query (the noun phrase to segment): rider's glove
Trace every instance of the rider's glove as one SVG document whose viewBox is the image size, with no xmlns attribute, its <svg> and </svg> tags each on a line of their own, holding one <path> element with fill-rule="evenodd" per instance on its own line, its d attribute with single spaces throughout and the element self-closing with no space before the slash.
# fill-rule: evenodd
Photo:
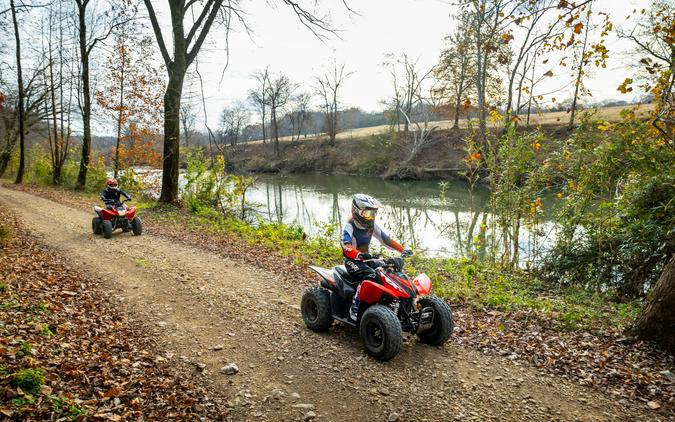
<svg viewBox="0 0 675 422">
<path fill-rule="evenodd" d="M 357 258 L 361 260 L 369 260 L 373 258 L 371 254 L 362 252 L 358 254 Z"/>
<path fill-rule="evenodd" d="M 401 256 L 404 257 L 409 257 L 413 256 L 413 251 L 410 249 L 406 249 L 402 252 Z"/>
</svg>

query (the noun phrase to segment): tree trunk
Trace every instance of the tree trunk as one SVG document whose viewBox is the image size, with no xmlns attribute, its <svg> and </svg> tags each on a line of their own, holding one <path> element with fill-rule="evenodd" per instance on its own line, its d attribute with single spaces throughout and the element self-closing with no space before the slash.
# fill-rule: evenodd
<svg viewBox="0 0 675 422">
<path fill-rule="evenodd" d="M 114 159 L 114 177 L 117 178 L 120 169 L 119 152 L 120 145 L 121 141 L 121 137 L 123 118 L 124 96 L 125 81 L 124 77 L 125 77 L 124 71 L 126 67 L 126 50 L 124 46 L 121 50 L 122 54 L 120 74 L 120 85 L 119 108 L 117 122 L 117 135 L 115 152 Z"/>
<path fill-rule="evenodd" d="M 1 151 L 0 154 L 0 177 L 2 177 L 6 171 L 9 162 L 11 157 L 11 153 L 8 151 Z"/>
<path fill-rule="evenodd" d="M 644 308 L 636 323 L 627 331 L 629 335 L 636 338 L 655 341 L 660 344 L 663 348 L 671 352 L 675 351 L 675 307 L 675 255 L 673 255 L 663 271 L 656 284 L 649 295 Z"/>
<path fill-rule="evenodd" d="M 169 80 L 164 97 L 164 138 L 163 163 L 162 188 L 159 201 L 166 203 L 178 203 L 178 183 L 180 163 L 179 156 L 180 118 L 180 107 L 183 84 L 187 66 L 176 61 L 169 72 Z"/>
<path fill-rule="evenodd" d="M 89 53 L 87 48 L 86 9 L 88 1 L 83 2 L 78 2 L 79 18 L 79 42 L 82 70 L 82 80 L 83 102 L 82 112 L 83 124 L 83 138 L 80 167 L 76 185 L 76 189 L 84 190 L 90 161 L 91 137 L 91 103 L 89 73 Z"/>
<path fill-rule="evenodd" d="M 583 75 L 583 70 L 585 59 L 585 52 L 586 52 L 588 36 L 590 20 L 590 9 L 586 24 L 584 42 L 583 44 L 577 77 L 576 80 L 575 88 L 571 110 L 571 114 L 570 118 L 569 129 L 572 130 L 574 126 L 578 97 L 579 88 L 581 83 L 581 79 Z"/>
<path fill-rule="evenodd" d="M 25 122 L 24 109 L 24 98 L 25 94 L 23 85 L 21 61 L 20 42 L 20 38 L 18 24 L 16 16 L 16 8 L 13 0 L 11 0 L 10 3 L 14 28 L 16 45 L 17 73 L 17 77 L 19 93 L 19 102 L 18 106 L 19 116 L 19 128 L 20 150 L 20 161 L 15 183 L 20 184 L 22 183 L 25 170 L 25 130 L 24 126 Z"/>
</svg>

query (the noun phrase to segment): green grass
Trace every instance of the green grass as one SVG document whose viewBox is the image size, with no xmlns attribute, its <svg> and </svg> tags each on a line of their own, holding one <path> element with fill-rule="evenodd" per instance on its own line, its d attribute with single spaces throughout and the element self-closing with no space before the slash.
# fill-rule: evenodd
<svg viewBox="0 0 675 422">
<path fill-rule="evenodd" d="M 51 403 L 54 411 L 57 415 L 64 416 L 71 420 L 75 419 L 82 415 L 86 415 L 86 410 L 77 406 L 77 405 L 72 403 L 69 399 L 63 397 L 52 395 L 48 395 L 47 398 Z"/>
<path fill-rule="evenodd" d="M 11 385 L 15 387 L 20 387 L 24 392 L 34 396 L 39 392 L 42 385 L 44 384 L 45 380 L 42 370 L 38 369 L 24 369 L 12 375 Z"/>
<path fill-rule="evenodd" d="M 27 356 L 31 356 L 32 354 L 32 345 L 27 341 L 23 340 L 20 345 L 20 346 L 19 350 L 15 354 L 17 358 L 21 358 Z"/>
<path fill-rule="evenodd" d="M 505 271 L 489 264 L 463 259 L 418 259 L 413 261 L 415 270 L 427 273 L 435 282 L 435 294 L 453 301 L 464 303 L 476 309 L 492 309 L 506 312 L 531 311 L 536 315 L 552 322 L 553 328 L 561 330 L 577 330 L 600 331 L 604 329 L 620 329 L 633 321 L 639 310 L 637 302 L 621 303 L 614 303 L 608 294 L 587 291 L 579 288 L 550 289 L 532 275 L 527 273 Z"/>
</svg>

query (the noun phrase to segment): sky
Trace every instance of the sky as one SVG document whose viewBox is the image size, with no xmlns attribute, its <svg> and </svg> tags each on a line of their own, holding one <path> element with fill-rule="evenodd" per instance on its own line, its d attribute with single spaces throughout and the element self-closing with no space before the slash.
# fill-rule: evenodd
<svg viewBox="0 0 675 422">
<path fill-rule="evenodd" d="M 344 63 L 347 71 L 353 72 L 345 82 L 341 94 L 342 104 L 349 106 L 357 106 L 370 111 L 381 110 L 380 102 L 390 94 L 392 87 L 389 75 L 381 65 L 388 53 L 400 54 L 404 52 L 418 60 L 421 68 L 429 68 L 435 64 L 444 44 L 444 37 L 454 29 L 451 15 L 458 12 L 451 0 L 347 0 L 356 13 L 350 13 L 343 5 L 341 0 L 323 0 L 318 2 L 320 11 L 330 13 L 333 27 L 339 32 L 321 41 L 299 22 L 293 11 L 280 0 L 242 0 L 244 18 L 252 33 L 247 33 L 240 25 L 229 37 L 229 61 L 227 53 L 224 31 L 214 28 L 198 59 L 197 65 L 203 81 L 207 114 L 210 125 L 214 126 L 222 108 L 235 101 L 246 99 L 247 91 L 255 85 L 251 74 L 269 65 L 272 72 L 283 72 L 303 90 L 310 90 L 314 83 L 314 77 L 328 67 L 335 57 L 338 64 Z M 596 102 L 606 99 L 633 99 L 619 93 L 616 88 L 631 72 L 625 65 L 629 45 L 612 34 L 606 44 L 611 53 L 606 70 L 595 72 L 587 84 Z M 626 17 L 634 7 L 646 7 L 649 0 L 598 0 L 595 10 L 608 12 L 616 27 L 623 25 Z M 554 91 L 569 83 L 569 70 L 555 69 L 556 76 L 539 86 L 542 92 Z M 185 91 L 192 91 L 193 101 L 200 103 L 199 85 L 193 82 Z M 161 21 L 167 22 L 168 12 L 162 5 L 166 2 L 159 0 L 157 8 Z M 569 96 L 570 89 L 554 94 L 559 100 Z"/>
</svg>

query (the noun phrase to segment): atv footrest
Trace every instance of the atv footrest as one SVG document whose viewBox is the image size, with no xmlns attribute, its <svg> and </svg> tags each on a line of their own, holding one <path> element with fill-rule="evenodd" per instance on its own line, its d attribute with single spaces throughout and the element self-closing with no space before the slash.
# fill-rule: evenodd
<svg viewBox="0 0 675 422">
<path fill-rule="evenodd" d="M 347 319 L 340 317 L 336 315 L 333 315 L 333 318 L 338 321 L 349 326 L 354 328 L 356 327 L 356 323 L 351 320 L 347 318 Z"/>
</svg>

